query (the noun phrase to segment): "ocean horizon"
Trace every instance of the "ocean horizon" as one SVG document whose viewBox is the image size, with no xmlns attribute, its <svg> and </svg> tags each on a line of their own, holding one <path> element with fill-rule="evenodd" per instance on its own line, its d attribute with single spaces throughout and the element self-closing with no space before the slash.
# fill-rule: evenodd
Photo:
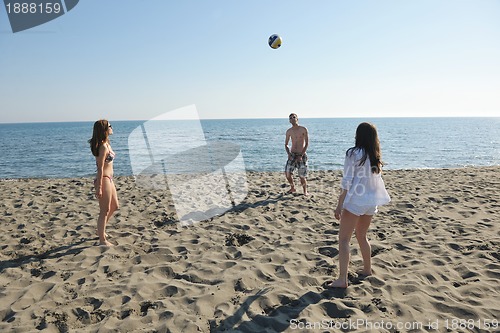
<svg viewBox="0 0 500 333">
<path fill-rule="evenodd" d="M 299 124 L 309 129 L 309 170 L 341 170 L 346 150 L 354 145 L 355 130 L 359 123 L 365 121 L 373 123 L 378 129 L 385 170 L 408 169 L 451 168 L 500 165 L 500 117 L 401 118 L 299 118 Z M 87 141 L 92 135 L 93 121 L 69 122 L 0 123 L 0 145 L 3 155 L 0 165 L 0 178 L 68 178 L 93 176 L 96 170 L 95 160 L 90 151 Z M 192 139 L 193 135 L 182 132 L 183 124 L 195 125 L 203 134 L 190 144 L 200 146 L 209 143 L 230 143 L 239 148 L 247 171 L 283 171 L 286 160 L 284 145 L 286 131 L 290 126 L 287 118 L 266 118 L 262 119 L 215 119 L 164 121 L 165 127 L 156 126 L 159 131 L 156 136 L 150 135 L 165 153 L 178 150 Z M 141 129 L 147 133 L 144 120 L 116 121 L 110 120 L 115 130 L 110 142 L 117 155 L 114 166 L 115 176 L 130 176 L 134 174 L 131 164 L 130 151 L 134 142 L 130 137 L 134 130 Z"/>
</svg>

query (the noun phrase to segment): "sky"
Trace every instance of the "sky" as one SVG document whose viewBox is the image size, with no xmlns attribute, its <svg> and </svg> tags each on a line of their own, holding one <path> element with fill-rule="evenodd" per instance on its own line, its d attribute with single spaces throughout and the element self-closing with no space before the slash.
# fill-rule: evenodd
<svg viewBox="0 0 500 333">
<path fill-rule="evenodd" d="M 375 117 L 428 117 L 499 116 L 500 107 L 500 0 L 274 0 L 189 0 L 177 1 L 155 0 L 83 0 L 63 16 L 39 26 L 13 34 L 4 5 L 0 9 L 0 123 L 60 121 L 92 121 L 102 118 L 113 120 L 148 120 L 172 110 L 195 104 L 202 119 L 247 118 L 285 118 L 294 111 L 300 118 Z M 268 36 L 277 33 L 283 38 L 283 45 L 273 50 L 267 44 Z"/>
</svg>

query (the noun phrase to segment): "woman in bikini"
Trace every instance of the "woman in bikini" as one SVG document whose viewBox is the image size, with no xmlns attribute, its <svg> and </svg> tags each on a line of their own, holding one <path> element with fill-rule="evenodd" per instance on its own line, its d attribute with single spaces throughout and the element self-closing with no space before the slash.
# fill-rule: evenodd
<svg viewBox="0 0 500 333">
<path fill-rule="evenodd" d="M 92 138 L 89 141 L 92 154 L 96 157 L 97 175 L 94 181 L 95 194 L 99 201 L 100 212 L 97 223 L 97 231 L 99 238 L 99 245 L 113 246 L 107 239 L 107 235 L 105 231 L 106 225 L 114 213 L 119 207 L 116 188 L 113 181 L 113 161 L 116 155 L 111 148 L 108 136 L 113 134 L 113 130 L 111 124 L 106 120 L 99 120 L 94 123 Z"/>
</svg>

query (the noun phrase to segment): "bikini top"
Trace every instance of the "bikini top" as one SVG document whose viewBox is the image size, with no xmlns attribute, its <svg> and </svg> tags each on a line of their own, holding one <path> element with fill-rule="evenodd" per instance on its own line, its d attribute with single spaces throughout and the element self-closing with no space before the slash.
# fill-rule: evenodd
<svg viewBox="0 0 500 333">
<path fill-rule="evenodd" d="M 116 155 L 113 151 L 110 150 L 107 155 L 105 159 L 105 163 L 109 163 L 113 161 Z"/>
<path fill-rule="evenodd" d="M 105 163 L 109 163 L 113 161 L 115 158 L 116 154 L 112 151 L 110 146 L 108 144 L 108 148 L 109 150 L 104 161 Z M 96 167 L 97 165 L 97 159 L 96 161 Z"/>
</svg>

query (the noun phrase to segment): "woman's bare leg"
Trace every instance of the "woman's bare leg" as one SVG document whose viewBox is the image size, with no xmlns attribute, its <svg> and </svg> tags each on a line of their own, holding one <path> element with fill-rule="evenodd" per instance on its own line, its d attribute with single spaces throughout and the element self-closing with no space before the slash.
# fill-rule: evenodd
<svg viewBox="0 0 500 333">
<path fill-rule="evenodd" d="M 372 219 L 372 215 L 361 215 L 357 224 L 355 230 L 356 237 L 359 245 L 363 260 L 363 269 L 360 274 L 367 275 L 372 275 L 371 264 L 371 246 L 368 240 L 367 236 L 367 232 L 370 225 Z"/>
<path fill-rule="evenodd" d="M 358 222 L 359 217 L 344 209 L 340 220 L 339 241 L 339 278 L 327 286 L 332 287 L 347 288 L 348 284 L 348 269 L 350 258 L 350 241 L 353 232 Z"/>
<path fill-rule="evenodd" d="M 111 192 L 112 194 L 110 202 L 110 208 L 106 218 L 105 227 L 106 229 L 107 224 L 110 220 L 115 212 L 119 207 L 119 205 L 116 188 L 114 182 L 111 182 Z M 105 233 L 106 237 L 108 237 L 107 233 Z"/>
<path fill-rule="evenodd" d="M 112 192 L 113 185 L 108 178 L 103 177 L 102 185 L 102 196 L 99 200 L 100 211 L 97 223 L 97 231 L 99 238 L 99 245 L 113 246 L 106 238 L 105 230 L 108 217 L 110 211 L 111 203 L 113 195 L 113 190 Z"/>
</svg>

